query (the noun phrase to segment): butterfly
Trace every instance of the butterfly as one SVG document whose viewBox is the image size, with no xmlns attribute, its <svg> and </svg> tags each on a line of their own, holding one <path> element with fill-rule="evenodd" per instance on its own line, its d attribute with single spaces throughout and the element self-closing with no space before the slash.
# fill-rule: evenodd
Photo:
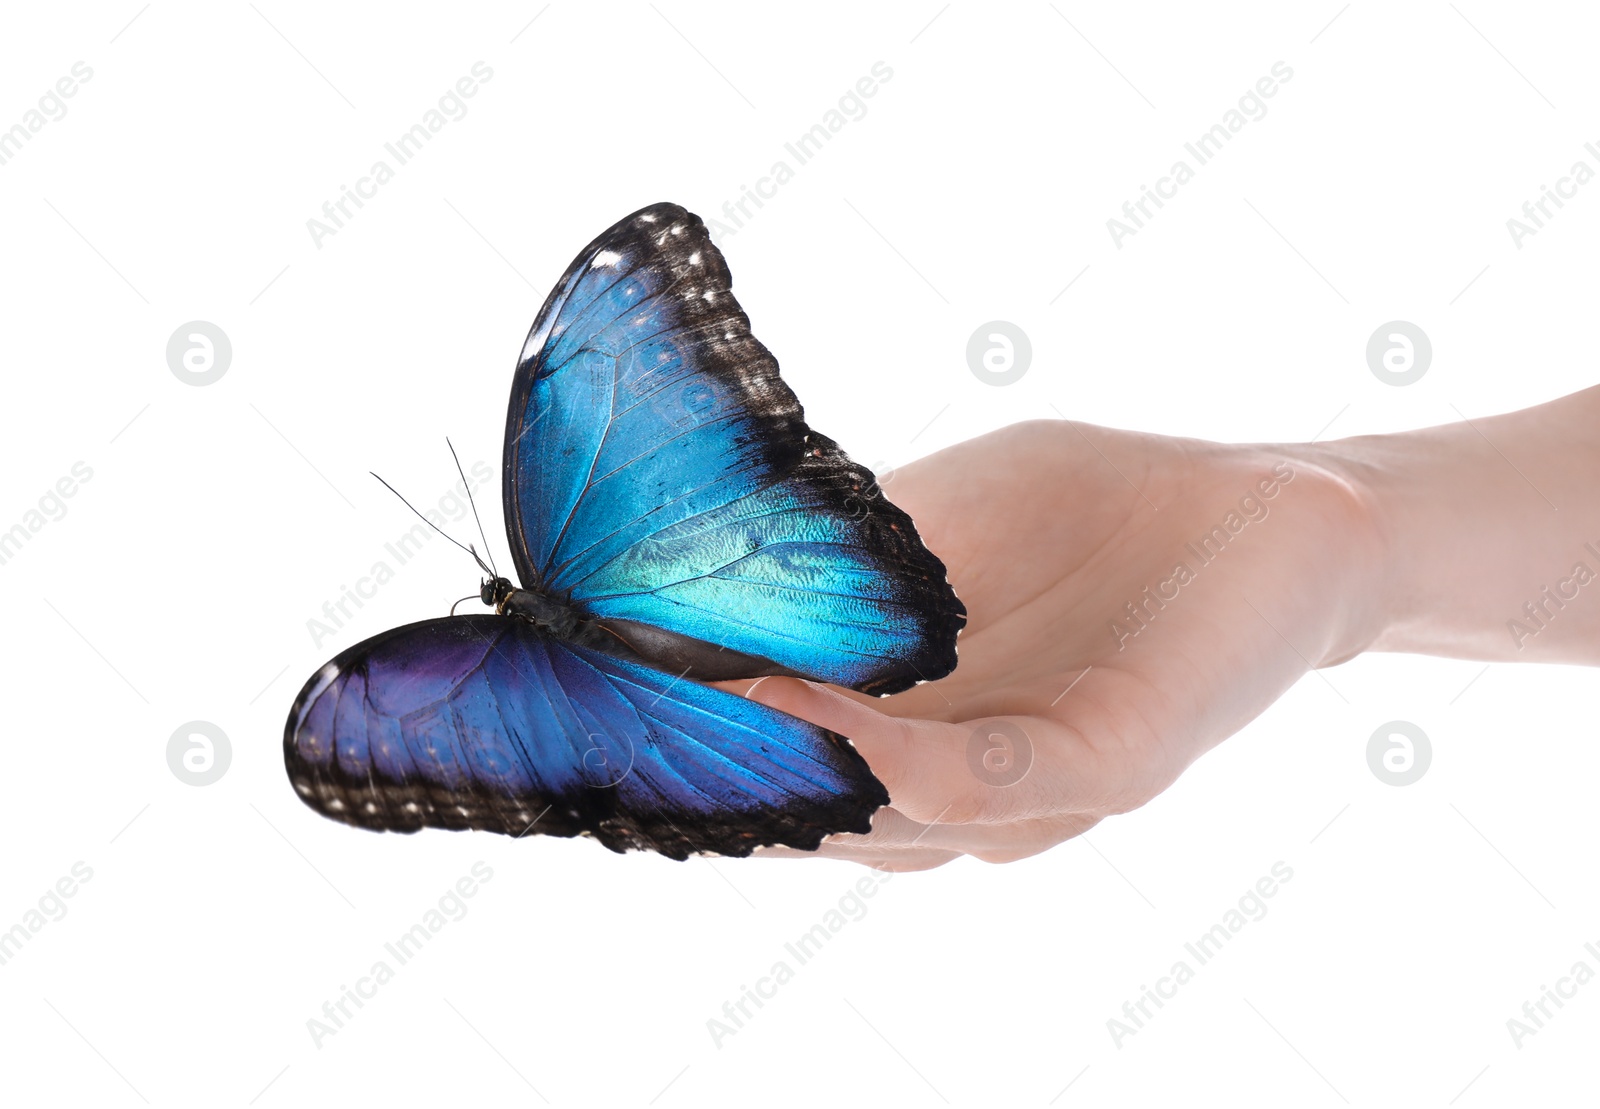
<svg viewBox="0 0 1600 1109">
<path fill-rule="evenodd" d="M 648 849 L 679 860 L 695 852 L 745 857 L 759 844 L 814 850 L 828 833 L 864 832 L 889 795 L 847 739 L 705 682 L 788 674 L 883 696 L 952 672 L 965 609 L 907 515 L 886 499 L 873 474 L 804 422 L 802 408 L 732 294 L 729 271 L 700 217 L 663 202 L 626 216 L 583 249 L 548 296 L 523 346 L 512 385 L 501 476 L 507 534 L 520 587 L 486 569 L 479 596 L 494 612 L 423 620 L 382 633 L 339 654 L 309 678 L 290 710 L 283 741 L 288 778 L 305 804 L 325 816 L 371 830 L 413 832 L 425 827 L 592 837 L 613 850 Z"/>
</svg>

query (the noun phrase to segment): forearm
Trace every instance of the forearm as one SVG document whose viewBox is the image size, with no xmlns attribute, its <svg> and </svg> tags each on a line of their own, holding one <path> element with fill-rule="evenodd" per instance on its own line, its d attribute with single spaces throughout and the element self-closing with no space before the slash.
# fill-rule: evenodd
<svg viewBox="0 0 1600 1109">
<path fill-rule="evenodd" d="M 1366 648 L 1489 660 L 1600 663 L 1600 387 L 1529 409 L 1405 433 L 1357 437 L 1301 449 L 1306 456 L 1347 479 L 1368 508 L 1379 554 L 1370 576 L 1376 601 Z"/>
</svg>

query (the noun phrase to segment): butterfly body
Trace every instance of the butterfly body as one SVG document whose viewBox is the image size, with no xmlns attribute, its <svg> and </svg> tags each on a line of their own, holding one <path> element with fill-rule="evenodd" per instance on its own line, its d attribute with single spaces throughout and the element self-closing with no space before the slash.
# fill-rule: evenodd
<svg viewBox="0 0 1600 1109">
<path fill-rule="evenodd" d="M 414 831 L 424 826 L 593 837 L 617 851 L 644 847 L 678 859 L 699 851 L 744 856 L 761 843 L 813 849 L 830 832 L 863 831 L 889 796 L 845 738 L 703 683 L 781 673 L 885 695 L 949 673 L 965 611 L 907 515 L 885 499 L 873 474 L 804 422 L 802 409 L 732 295 L 727 267 L 700 220 L 676 205 L 656 204 L 627 217 L 585 247 L 543 304 L 513 378 L 503 471 L 507 529 L 520 586 L 496 574 L 480 591 L 495 613 L 423 621 L 366 640 L 326 664 L 302 689 L 285 728 L 285 765 L 300 797 L 323 815 L 375 830 Z"/>
<path fill-rule="evenodd" d="M 576 638 L 593 639 L 597 633 L 569 598 L 554 596 L 540 588 L 526 589 L 516 588 L 507 579 L 498 577 L 482 584 L 481 596 L 484 602 L 494 608 L 498 614 L 527 620 L 557 639 L 572 639 Z"/>
<path fill-rule="evenodd" d="M 647 664 L 700 682 L 771 676 L 805 676 L 768 659 L 741 653 L 637 622 L 619 619 L 602 622 L 588 615 L 568 597 L 555 596 L 541 589 L 519 589 L 503 577 L 484 581 L 480 598 L 500 615 L 527 620 L 550 637 Z"/>
</svg>

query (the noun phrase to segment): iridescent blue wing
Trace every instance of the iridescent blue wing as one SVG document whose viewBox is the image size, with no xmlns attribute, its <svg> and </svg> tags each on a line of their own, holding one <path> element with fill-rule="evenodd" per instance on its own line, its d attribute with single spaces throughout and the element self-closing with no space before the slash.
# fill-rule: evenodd
<svg viewBox="0 0 1600 1109">
<path fill-rule="evenodd" d="M 877 693 L 894 692 L 950 673 L 966 612 L 946 580 L 945 566 L 923 546 L 909 517 L 884 498 L 872 473 L 806 425 L 801 408 L 731 293 L 728 269 L 700 219 L 674 204 L 656 204 L 622 220 L 585 248 L 549 296 L 525 343 L 512 391 L 504 461 L 503 492 L 510 543 L 522 584 L 566 593 L 650 658 L 693 657 L 696 650 L 663 652 L 646 628 L 766 663 L 747 672 L 787 672 Z"/>
<path fill-rule="evenodd" d="M 308 805 L 328 817 L 369 829 L 412 832 L 427 826 L 511 834 L 592 835 L 613 850 L 650 849 L 679 860 L 696 851 L 742 856 L 764 843 L 814 850 L 827 833 L 869 831 L 872 810 L 888 802 L 887 793 L 852 747 L 831 733 L 743 698 L 625 660 L 550 639 L 528 621 L 491 614 L 430 620 L 390 630 L 342 653 L 319 670 L 300 692 L 285 731 L 285 761 L 293 786 Z"/>
</svg>

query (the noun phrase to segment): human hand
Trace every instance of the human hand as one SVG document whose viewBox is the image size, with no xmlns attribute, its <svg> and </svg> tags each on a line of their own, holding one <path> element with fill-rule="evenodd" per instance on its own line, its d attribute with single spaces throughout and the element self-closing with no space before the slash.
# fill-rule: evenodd
<svg viewBox="0 0 1600 1109">
<path fill-rule="evenodd" d="M 891 870 L 926 869 L 965 854 L 996 862 L 1026 857 L 1086 831 L 1106 816 L 1136 808 L 1163 791 L 1193 760 L 1259 714 L 1310 668 L 1341 661 L 1366 647 L 1378 630 L 1371 588 L 1381 545 L 1367 504 L 1351 482 L 1292 447 L 1231 446 L 1054 421 L 1019 424 L 947 449 L 880 478 L 887 495 L 914 518 L 927 546 L 941 557 L 969 613 L 956 670 L 945 678 L 881 700 L 784 677 L 740 684 L 755 699 L 848 736 L 890 792 L 892 806 L 878 811 L 869 834 L 831 836 L 816 853 L 769 849 L 762 854 L 824 855 Z"/>
</svg>

